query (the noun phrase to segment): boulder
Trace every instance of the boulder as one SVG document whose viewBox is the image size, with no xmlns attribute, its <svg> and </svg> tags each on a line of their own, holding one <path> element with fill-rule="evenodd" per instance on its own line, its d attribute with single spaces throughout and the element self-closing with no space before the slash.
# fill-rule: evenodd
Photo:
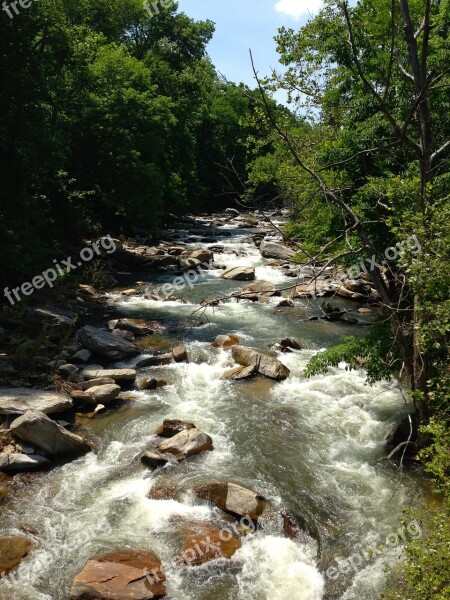
<svg viewBox="0 0 450 600">
<path fill-rule="evenodd" d="M 169 364 L 173 362 L 174 357 L 172 353 L 167 353 L 163 354 L 147 357 L 143 357 L 138 359 L 136 363 L 136 368 L 141 368 L 153 366 L 160 366 Z"/>
<path fill-rule="evenodd" d="M 301 350 L 302 348 L 301 346 L 295 339 L 291 338 L 283 338 L 280 343 L 281 349 L 284 353 L 290 350 Z"/>
<path fill-rule="evenodd" d="M 270 506 L 267 500 L 256 492 L 233 483 L 221 482 L 217 482 L 199 486 L 193 490 L 195 495 L 200 499 L 207 501 L 213 504 L 223 511 L 239 518 L 248 517 L 256 523 L 265 510 Z"/>
<path fill-rule="evenodd" d="M 227 215 L 231 215 L 236 217 L 240 216 L 240 212 L 237 209 L 233 208 L 228 208 L 224 210 Z"/>
<path fill-rule="evenodd" d="M 152 468 L 156 468 L 161 467 L 170 462 L 170 458 L 166 455 L 164 455 L 156 450 L 152 449 L 147 451 L 142 455 L 141 460 L 144 464 Z"/>
<path fill-rule="evenodd" d="M 58 367 L 58 371 L 61 376 L 66 379 L 76 374 L 79 370 L 75 365 L 71 364 L 65 364 Z"/>
<path fill-rule="evenodd" d="M 121 391 L 120 385 L 112 384 L 105 384 L 107 385 L 94 386 L 88 389 L 88 393 L 95 401 L 98 404 L 107 404 L 115 400 L 119 395 Z"/>
<path fill-rule="evenodd" d="M 214 255 L 212 251 L 203 249 L 197 249 L 192 251 L 191 251 L 188 256 L 191 259 L 195 259 L 199 261 L 199 264 L 206 264 L 214 261 Z"/>
<path fill-rule="evenodd" d="M 292 297 L 294 298 L 298 298 L 321 297 L 331 295 L 336 292 L 336 285 L 329 280 L 320 280 L 318 279 L 310 283 L 304 283 L 297 286 L 293 292 Z"/>
<path fill-rule="evenodd" d="M 11 453 L 0 453 L 0 470 L 6 473 L 17 473 L 23 471 L 35 470 L 48 467 L 51 463 L 49 459 L 39 455 L 33 454 Z"/>
<path fill-rule="evenodd" d="M 188 362 L 188 354 L 186 348 L 183 346 L 178 346 L 173 349 L 172 352 L 174 360 L 178 363 L 183 362 Z"/>
<path fill-rule="evenodd" d="M 265 281 L 255 281 L 244 289 L 241 296 L 245 298 L 246 295 L 250 295 L 255 294 L 259 295 L 261 294 L 268 297 L 273 296 L 280 295 L 280 292 L 275 288 L 273 284 Z"/>
<path fill-rule="evenodd" d="M 133 333 L 129 331 L 120 329 L 114 329 L 112 332 L 113 335 L 118 336 L 130 342 L 134 342 L 135 337 Z"/>
<path fill-rule="evenodd" d="M 61 412 L 72 409 L 73 404 L 69 396 L 55 392 L 28 388 L 0 388 L 0 414 L 22 414 L 30 410 L 36 410 L 47 414 Z"/>
<path fill-rule="evenodd" d="M 145 600 L 162 598 L 166 595 L 165 576 L 164 571 L 159 560 L 153 553 L 139 550 L 125 550 L 91 558 L 81 573 L 75 577 L 70 593 L 69 600 Z"/>
<path fill-rule="evenodd" d="M 181 432 L 186 430 L 195 429 L 195 425 L 193 423 L 181 420 L 175 419 L 166 419 L 160 427 L 155 432 L 157 436 L 167 438 L 171 438 Z"/>
<path fill-rule="evenodd" d="M 12 536 L 0 536 L 0 581 L 2 576 L 7 575 L 16 569 L 20 564 L 23 558 L 26 557 L 29 552 L 35 548 L 35 542 L 32 540 L 23 536 Z"/>
<path fill-rule="evenodd" d="M 78 362 L 87 363 L 90 359 L 92 355 L 92 352 L 86 348 L 85 348 L 78 350 L 71 358 L 74 362 Z"/>
<path fill-rule="evenodd" d="M 177 487 L 169 485 L 161 484 L 158 483 L 153 486 L 148 494 L 148 498 L 155 500 L 175 500 L 181 503 L 182 499 L 182 493 Z"/>
<path fill-rule="evenodd" d="M 115 384 L 115 380 L 111 378 L 107 377 L 102 377 L 100 378 L 92 379 L 88 381 L 85 381 L 80 384 L 80 386 L 82 390 L 87 390 L 93 387 L 98 386 L 111 384 Z"/>
<path fill-rule="evenodd" d="M 80 331 L 78 335 L 78 339 L 81 344 L 93 352 L 113 360 L 118 360 L 139 354 L 138 348 L 126 340 L 123 339 L 106 331 L 100 330 L 91 326 L 85 326 Z"/>
<path fill-rule="evenodd" d="M 93 408 L 98 404 L 94 399 L 88 392 L 80 390 L 72 390 L 70 394 L 76 408 L 83 407 L 87 406 Z"/>
<path fill-rule="evenodd" d="M 158 446 L 158 452 L 167 453 L 174 455 L 177 461 L 181 461 L 189 457 L 194 456 L 206 451 L 211 451 L 214 449 L 211 437 L 200 430 L 196 428 L 193 428 L 182 431 L 169 439 Z"/>
<path fill-rule="evenodd" d="M 144 324 L 136 320 L 126 319 L 116 319 L 108 322 L 107 326 L 110 331 L 117 329 L 131 332 L 133 334 L 138 337 L 148 336 L 152 334 L 153 330 L 148 327 Z"/>
<path fill-rule="evenodd" d="M 289 248 L 281 244 L 270 241 L 264 240 L 261 243 L 259 248 L 261 253 L 264 258 L 270 258 L 284 260 L 290 260 L 295 256 L 295 252 Z"/>
<path fill-rule="evenodd" d="M 226 535 L 222 534 L 224 530 L 212 524 L 203 522 L 185 524 L 182 530 L 182 537 L 183 545 L 180 556 L 184 563 L 190 566 L 195 566 L 204 564 L 212 560 L 221 559 L 230 559 L 242 545 L 240 541 L 237 537 L 227 530 Z"/>
<path fill-rule="evenodd" d="M 232 356 L 237 363 L 246 367 L 252 366 L 256 368 L 256 371 L 260 374 L 275 380 L 284 380 L 289 376 L 290 370 L 278 360 L 276 358 L 259 353 L 249 348 L 238 345 L 232 347 Z"/>
<path fill-rule="evenodd" d="M 235 267 L 224 272 L 221 277 L 224 279 L 230 280 L 249 281 L 253 281 L 255 278 L 255 269 L 252 267 Z"/>
<path fill-rule="evenodd" d="M 281 307 L 286 307 L 293 308 L 295 305 L 293 301 L 293 300 L 286 298 L 279 302 L 280 303 L 276 306 Z"/>
<path fill-rule="evenodd" d="M 241 380 L 247 379 L 253 376 L 256 372 L 256 366 L 242 367 L 244 366 L 239 366 L 225 372 L 221 377 L 221 379 L 227 379 L 236 381 Z"/>
<path fill-rule="evenodd" d="M 33 410 L 26 413 L 12 422 L 10 428 L 13 435 L 18 438 L 35 446 L 50 456 L 61 455 L 75 456 L 84 454 L 92 449 L 90 445 L 80 437 L 69 432 L 60 425 L 46 416 L 44 413 Z"/>
<path fill-rule="evenodd" d="M 111 379 L 116 382 L 117 381 L 134 381 L 136 378 L 136 369 L 103 369 L 96 366 L 88 366 L 80 373 L 84 378 L 88 380 L 105 379 Z"/>
<path fill-rule="evenodd" d="M 237 336 L 231 335 L 218 335 L 215 340 L 212 344 L 212 346 L 217 348 L 218 347 L 222 348 L 225 347 L 231 347 L 231 346 L 239 344 L 239 339 Z"/>
</svg>

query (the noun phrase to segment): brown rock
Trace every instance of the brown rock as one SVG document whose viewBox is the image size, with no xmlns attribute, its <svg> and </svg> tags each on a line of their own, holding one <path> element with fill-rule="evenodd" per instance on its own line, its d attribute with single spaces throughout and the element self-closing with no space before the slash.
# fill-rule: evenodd
<svg viewBox="0 0 450 600">
<path fill-rule="evenodd" d="M 213 445 L 211 437 L 196 428 L 192 428 L 181 432 L 161 444 L 157 449 L 164 454 L 166 452 L 175 456 L 175 457 L 179 462 L 189 457 L 197 455 L 205 451 L 213 451 Z"/>
<path fill-rule="evenodd" d="M 211 523 L 190 523 L 184 526 L 182 531 L 183 547 L 180 553 L 181 558 L 187 565 L 192 566 L 200 565 L 213 560 L 226 558 L 230 559 L 241 546 L 241 541 L 227 530 L 223 530 L 212 524 Z"/>
<path fill-rule="evenodd" d="M 166 597 L 165 575 L 159 559 L 153 553 L 139 550 L 126 550 L 128 551 L 115 552 L 90 559 L 83 571 L 75 577 L 70 594 L 70 600 L 148 600 Z"/>
<path fill-rule="evenodd" d="M 256 367 L 252 366 L 246 367 L 240 366 L 229 370 L 224 373 L 221 377 L 221 379 L 227 379 L 237 381 L 247 379 L 253 376 L 256 372 Z"/>
<path fill-rule="evenodd" d="M 14 570 L 20 565 L 21 561 L 31 550 L 35 548 L 35 542 L 28 538 L 21 536 L 0 536 L 0 581 L 2 576 L 3 575 L 7 575 Z"/>
<path fill-rule="evenodd" d="M 235 361 L 239 364 L 247 367 L 251 366 L 255 367 L 258 373 L 275 380 L 284 380 L 289 376 L 290 370 L 278 360 L 276 358 L 259 353 L 249 348 L 237 345 L 232 347 L 232 355 Z"/>
<path fill-rule="evenodd" d="M 155 433 L 160 437 L 169 438 L 173 437 L 179 433 L 188 430 L 196 428 L 193 423 L 181 420 L 173 419 L 166 419 L 161 426 L 157 429 Z"/>
<path fill-rule="evenodd" d="M 249 281 L 253 281 L 255 278 L 255 269 L 252 267 L 235 267 L 224 272 L 221 277 L 224 279 L 230 280 Z"/>
<path fill-rule="evenodd" d="M 147 451 L 142 455 L 141 460 L 143 463 L 152 468 L 157 468 L 163 466 L 169 462 L 170 462 L 170 458 L 162 454 L 154 449 L 152 449 Z"/>
<path fill-rule="evenodd" d="M 301 350 L 302 348 L 301 346 L 295 339 L 291 338 L 285 338 L 281 340 L 280 345 L 282 349 L 282 351 L 285 351 L 289 349 L 297 350 Z"/>
<path fill-rule="evenodd" d="M 193 491 L 197 497 L 212 503 L 225 512 L 238 517 L 249 517 L 252 521 L 257 522 L 269 505 L 268 501 L 262 496 L 251 490 L 236 484 L 224 482 L 217 482 L 196 487 Z"/>
<path fill-rule="evenodd" d="M 212 344 L 213 347 L 230 347 L 234 345 L 239 344 L 239 339 L 237 336 L 231 335 L 218 335 L 215 340 Z"/>
<path fill-rule="evenodd" d="M 155 500 L 175 500 L 179 501 L 181 497 L 181 491 L 174 486 L 165 485 L 161 485 L 155 484 L 151 489 L 148 495 L 149 498 Z"/>
<path fill-rule="evenodd" d="M 172 352 L 174 360 L 178 363 L 183 362 L 188 362 L 188 354 L 186 348 L 183 346 L 178 346 L 173 349 Z"/>
</svg>

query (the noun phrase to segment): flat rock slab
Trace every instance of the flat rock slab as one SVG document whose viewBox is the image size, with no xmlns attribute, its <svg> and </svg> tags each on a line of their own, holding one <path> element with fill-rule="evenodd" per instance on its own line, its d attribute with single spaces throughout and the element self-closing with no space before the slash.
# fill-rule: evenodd
<svg viewBox="0 0 450 600">
<path fill-rule="evenodd" d="M 98 380 L 110 379 L 114 381 L 134 381 L 136 378 L 136 369 L 100 369 L 97 367 L 91 367 L 87 366 L 81 373 L 81 374 L 85 379 L 89 380 L 100 379 Z"/>
<path fill-rule="evenodd" d="M 28 388 L 0 388 L 0 414 L 22 414 L 30 410 L 37 410 L 46 414 L 61 412 L 72 409 L 73 404 L 69 396 L 55 392 L 41 390 Z"/>
<path fill-rule="evenodd" d="M 40 469 L 50 466 L 50 460 L 42 456 L 33 454 L 11 453 L 12 454 L 4 453 L 0 453 L 0 470 L 6 473 L 15 473 Z"/>
<path fill-rule="evenodd" d="M 166 596 L 165 576 L 159 560 L 153 553 L 135 550 L 116 552 L 92 558 L 87 564 L 83 571 L 75 577 L 70 594 L 70 600 L 146 600 L 162 598 Z"/>
<path fill-rule="evenodd" d="M 10 426 L 12 434 L 22 440 L 31 444 L 51 456 L 58 455 L 62 455 L 75 456 L 84 454 L 92 449 L 90 445 L 80 437 L 71 433 L 39 411 L 29 411 L 13 421 Z"/>
</svg>

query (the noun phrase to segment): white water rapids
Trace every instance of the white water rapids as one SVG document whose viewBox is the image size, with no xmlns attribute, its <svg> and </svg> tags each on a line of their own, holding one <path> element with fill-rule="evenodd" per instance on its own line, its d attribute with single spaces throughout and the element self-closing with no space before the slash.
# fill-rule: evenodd
<svg viewBox="0 0 450 600">
<path fill-rule="evenodd" d="M 168 570 L 168 589 L 171 600 L 377 600 L 383 588 L 385 562 L 397 559 L 402 551 L 395 546 L 332 579 L 325 572 L 356 552 L 355 548 L 384 544 L 387 536 L 400 528 L 404 509 L 423 498 L 420 476 L 407 471 L 400 480 L 395 465 L 385 461 L 384 438 L 405 404 L 393 382 L 367 386 L 364 371 L 350 372 L 342 365 L 323 376 L 306 379 L 301 375 L 310 357 L 321 348 L 341 340 L 344 335 L 365 335 L 366 327 L 304 320 L 318 310 L 314 304 L 299 301 L 295 309 L 276 309 L 279 299 L 273 297 L 268 303 L 226 302 L 204 314 L 185 339 L 191 362 L 143 370 L 170 383 L 157 391 L 133 392 L 133 402 L 83 423 L 95 432 L 95 452 L 55 469 L 27 486 L 0 516 L 1 533 L 31 532 L 39 545 L 23 562 L 16 576 L 0 585 L 1 600 L 67 600 L 73 577 L 82 570 L 89 557 L 117 549 L 138 548 L 153 550 L 166 566 L 178 548 L 180 525 L 185 520 L 209 520 L 218 512 L 195 501 L 189 490 L 196 485 L 216 480 L 231 481 L 253 489 L 308 524 L 317 541 L 293 541 L 276 532 L 263 530 L 243 538 L 242 547 L 230 561 L 214 561 L 201 567 Z M 228 351 L 211 348 L 211 343 L 219 333 L 236 334 L 243 344 L 267 352 L 270 344 L 286 336 L 295 337 L 306 349 L 277 357 L 291 369 L 291 376 L 282 383 L 259 378 L 246 382 L 225 382 L 219 377 L 234 364 Z M 172 469 L 151 472 L 137 460 L 164 418 L 187 419 L 212 436 L 215 450 Z M 112 298 L 118 311 L 127 316 L 166 320 L 181 326 L 204 297 L 225 294 L 243 287 L 240 283 L 220 280 L 220 270 L 206 273 L 195 286 L 180 293 L 187 303 Z M 242 231 L 220 242 L 242 251 L 246 256 L 216 255 L 216 262 L 226 266 L 256 266 L 256 276 L 280 287 L 293 283 L 279 269 L 269 266 Z M 182 501 L 148 499 L 149 488 L 160 483 L 175 486 L 185 492 Z M 154 285 L 171 279 L 148 280 Z"/>
</svg>

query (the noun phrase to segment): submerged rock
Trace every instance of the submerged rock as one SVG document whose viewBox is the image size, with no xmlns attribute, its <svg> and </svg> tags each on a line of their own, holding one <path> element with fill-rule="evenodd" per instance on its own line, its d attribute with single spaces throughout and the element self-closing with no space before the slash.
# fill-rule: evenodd
<svg viewBox="0 0 450 600">
<path fill-rule="evenodd" d="M 221 482 L 217 482 L 199 486 L 194 489 L 194 493 L 198 498 L 209 502 L 213 504 L 223 511 L 237 517 L 249 517 L 252 521 L 257 522 L 265 510 L 270 506 L 267 500 L 256 492 L 233 483 Z"/>
<path fill-rule="evenodd" d="M 237 345 L 232 347 L 232 355 L 235 361 L 240 364 L 247 367 L 254 366 L 256 370 L 260 374 L 275 380 L 284 380 L 289 376 L 290 370 L 277 359 L 273 357 L 262 354 L 249 348 Z"/>
<path fill-rule="evenodd" d="M 166 595 L 165 576 L 160 560 L 151 552 L 146 552 L 138 550 L 125 550 L 119 552 L 115 552 L 91 558 L 81 573 L 75 577 L 70 594 L 70 600 L 146 600 L 162 598 Z"/>
<path fill-rule="evenodd" d="M 11 424 L 10 429 L 13 435 L 24 441 L 29 443 L 51 456 L 62 455 L 75 456 L 84 454 L 90 451 L 91 447 L 85 440 L 78 436 L 69 432 L 60 425 L 46 416 L 44 413 L 37 411 L 29 411 L 22 416 L 14 420 Z"/>
<path fill-rule="evenodd" d="M 242 545 L 239 539 L 228 530 L 221 529 L 213 524 L 203 522 L 186 524 L 183 528 L 182 533 L 183 546 L 180 555 L 183 562 L 189 566 L 195 566 L 204 564 L 212 560 L 231 558 Z"/>
<path fill-rule="evenodd" d="M 47 414 L 66 411 L 74 407 L 70 398 L 65 394 L 59 394 L 56 392 L 27 388 L 0 388 L 0 414 L 22 414 L 30 410 L 37 410 Z"/>
</svg>

